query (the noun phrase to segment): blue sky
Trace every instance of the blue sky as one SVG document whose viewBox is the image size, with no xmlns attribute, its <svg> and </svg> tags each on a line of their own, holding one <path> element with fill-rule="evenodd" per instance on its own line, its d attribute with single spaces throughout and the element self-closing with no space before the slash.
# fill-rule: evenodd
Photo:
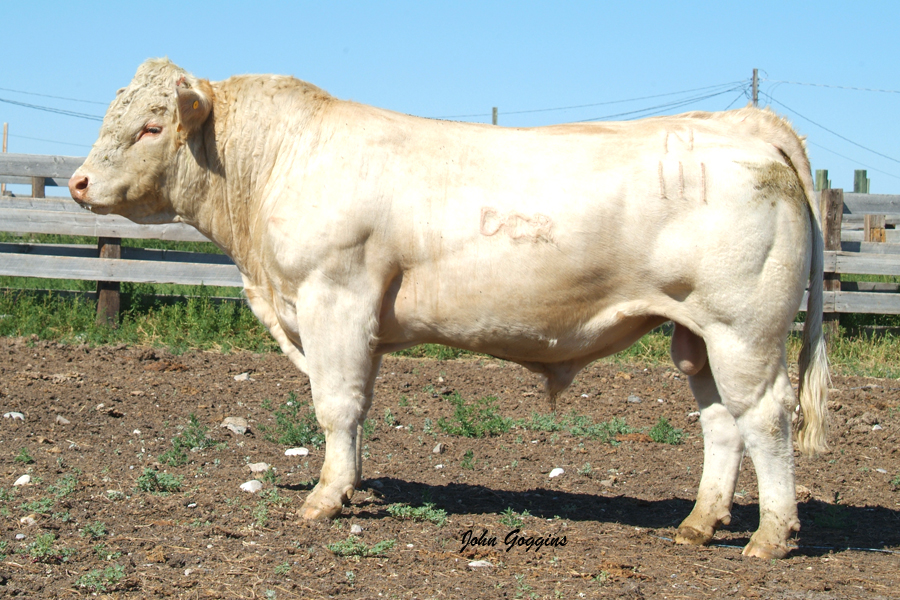
<svg viewBox="0 0 900 600">
<path fill-rule="evenodd" d="M 872 193 L 900 193 L 900 52 L 896 30 L 900 17 L 900 2 L 725 2 L 673 1 L 581 2 L 346 2 L 228 2 L 3 2 L 0 61 L 0 121 L 10 123 L 9 152 L 85 156 L 98 133 L 99 122 L 22 106 L 8 101 L 100 116 L 118 88 L 127 84 L 143 59 L 165 55 L 197 76 L 216 80 L 240 73 L 283 73 L 307 80 L 340 97 L 421 116 L 490 122 L 491 107 L 498 106 L 501 126 L 531 126 L 610 117 L 624 119 L 689 110 L 718 110 L 745 105 L 753 67 L 760 69 L 760 100 L 789 118 L 808 139 L 813 169 L 828 169 L 833 186 L 852 190 L 853 169 L 868 169 Z"/>
</svg>

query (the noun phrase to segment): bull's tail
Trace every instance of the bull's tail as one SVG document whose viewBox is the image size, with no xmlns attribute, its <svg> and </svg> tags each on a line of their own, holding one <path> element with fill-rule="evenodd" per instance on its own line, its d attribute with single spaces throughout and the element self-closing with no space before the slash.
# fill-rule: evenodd
<svg viewBox="0 0 900 600">
<path fill-rule="evenodd" d="M 802 345 L 799 357 L 799 400 L 802 417 L 797 436 L 799 449 L 808 456 L 823 452 L 827 449 L 827 412 L 826 405 L 830 381 L 825 342 L 823 332 L 823 287 L 824 243 L 823 236 L 816 214 L 810 209 L 810 220 L 812 228 L 812 256 L 810 264 L 809 289 L 806 316 L 802 337 Z"/>
<path fill-rule="evenodd" d="M 788 130 L 790 135 L 782 137 L 776 143 L 786 157 L 802 183 L 807 200 L 812 239 L 807 310 L 802 336 L 802 345 L 799 357 L 799 400 L 801 415 L 797 436 L 799 449 L 805 454 L 812 455 L 823 452 L 827 449 L 827 399 L 830 382 L 825 341 L 823 333 L 823 299 L 824 242 L 820 218 L 820 212 L 815 193 L 810 168 L 803 141 L 784 120 L 778 119 Z M 772 117 L 777 118 L 773 113 L 766 111 Z"/>
</svg>

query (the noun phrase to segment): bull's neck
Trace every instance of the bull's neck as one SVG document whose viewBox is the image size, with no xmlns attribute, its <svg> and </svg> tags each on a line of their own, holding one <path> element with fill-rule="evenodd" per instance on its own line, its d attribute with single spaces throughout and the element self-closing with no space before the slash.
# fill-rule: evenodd
<svg viewBox="0 0 900 600">
<path fill-rule="evenodd" d="M 327 93 L 309 84 L 288 77 L 242 76 L 213 84 L 215 98 L 212 118 L 179 150 L 179 170 L 180 206 L 174 206 L 182 220 L 191 224 L 212 240 L 235 261 L 241 271 L 252 279 L 261 277 L 262 266 L 257 258 L 265 230 L 266 205 L 272 192 L 273 177 L 286 177 L 288 173 L 273 174 L 277 163 L 285 161 L 284 152 L 294 152 L 301 144 L 314 145 L 319 138 L 324 110 L 333 100 Z"/>
</svg>

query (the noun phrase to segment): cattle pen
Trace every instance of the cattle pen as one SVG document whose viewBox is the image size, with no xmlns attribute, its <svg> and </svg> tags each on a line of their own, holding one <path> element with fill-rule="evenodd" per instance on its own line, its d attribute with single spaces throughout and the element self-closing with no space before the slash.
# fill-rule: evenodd
<svg viewBox="0 0 900 600">
<path fill-rule="evenodd" d="M 239 271 L 227 256 L 215 253 L 121 247 L 121 239 L 158 240 L 173 242 L 209 242 L 207 238 L 192 227 L 184 224 L 141 225 L 115 215 L 97 215 L 83 209 L 68 197 L 46 197 L 46 187 L 66 187 L 69 179 L 85 158 L 49 155 L 3 154 L 0 158 L 0 183 L 31 185 L 31 196 L 4 196 L 0 202 L 0 233 L 11 234 L 0 246 L 0 276 L 97 281 L 98 320 L 115 321 L 119 306 L 118 291 L 120 282 L 240 287 L 244 284 Z M 824 309 L 826 322 L 836 323 L 840 313 L 899 315 L 900 311 L 900 283 L 864 280 L 900 278 L 900 231 L 895 228 L 900 219 L 900 196 L 857 192 L 847 193 L 840 189 L 824 189 L 819 192 L 825 240 L 825 286 Z M 97 244 L 35 243 L 29 236 L 36 235 L 87 236 L 97 238 Z M 827 172 L 819 171 L 817 179 L 823 188 L 827 186 Z"/>
</svg>

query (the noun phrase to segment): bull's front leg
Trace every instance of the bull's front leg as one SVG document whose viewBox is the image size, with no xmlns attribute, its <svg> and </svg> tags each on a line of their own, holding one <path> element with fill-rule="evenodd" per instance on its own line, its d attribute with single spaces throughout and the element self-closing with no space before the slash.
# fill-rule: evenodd
<svg viewBox="0 0 900 600">
<path fill-rule="evenodd" d="M 298 319 L 305 352 L 316 417 L 325 434 L 325 458 L 319 482 L 307 498 L 300 512 L 301 517 L 308 519 L 333 518 L 340 514 L 343 505 L 348 503 L 362 477 L 361 445 L 362 427 L 372 400 L 373 387 L 381 359 L 373 355 L 373 341 L 377 326 L 371 302 L 344 289 L 337 289 L 333 286 L 324 286 L 306 297 L 303 308 L 298 304 Z"/>
</svg>

